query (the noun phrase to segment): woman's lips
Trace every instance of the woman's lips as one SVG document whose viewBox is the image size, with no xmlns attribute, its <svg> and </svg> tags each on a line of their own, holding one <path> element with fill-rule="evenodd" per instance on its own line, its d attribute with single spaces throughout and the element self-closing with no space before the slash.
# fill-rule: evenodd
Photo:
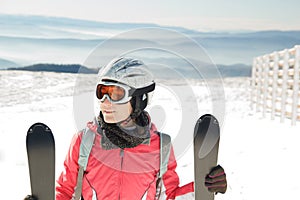
<svg viewBox="0 0 300 200">
<path fill-rule="evenodd" d="M 114 113 L 114 111 L 106 110 L 104 110 L 104 113 L 109 114 Z"/>
</svg>

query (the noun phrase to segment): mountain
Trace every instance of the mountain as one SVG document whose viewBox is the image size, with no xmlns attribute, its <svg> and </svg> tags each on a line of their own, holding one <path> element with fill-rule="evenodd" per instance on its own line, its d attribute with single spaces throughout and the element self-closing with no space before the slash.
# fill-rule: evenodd
<svg viewBox="0 0 300 200">
<path fill-rule="evenodd" d="M 254 57 L 293 47 L 300 44 L 300 31 L 284 31 L 274 30 L 270 31 L 228 32 L 201 32 L 180 27 L 162 26 L 156 24 L 146 23 L 110 23 L 94 21 L 55 17 L 38 16 L 16 15 L 6 15 L 0 14 L 0 54 L 2 58 L 20 64 L 14 67 L 34 65 L 38 63 L 57 63 L 66 65 L 71 63 L 79 63 L 90 68 L 98 68 L 103 66 L 111 55 L 115 55 L 117 50 L 127 47 L 134 50 L 142 50 L 138 46 L 146 48 L 158 47 L 156 52 L 152 52 L 152 61 L 161 62 L 166 65 L 177 68 L 183 71 L 188 71 L 177 60 L 172 58 L 173 54 L 180 58 L 184 58 L 190 60 L 194 60 L 198 63 L 216 63 L 226 75 L 244 74 L 248 74 Z M 129 38 L 123 37 L 128 31 L 144 29 L 146 28 L 155 28 L 169 31 L 178 34 L 157 35 L 155 39 L 151 34 L 142 36 L 140 35 L 133 35 Z M 101 49 L 99 55 L 91 57 L 95 49 Z M 166 45 L 167 49 L 159 48 L 161 44 Z M 167 51 L 168 54 L 161 56 L 163 51 Z M 148 35 L 152 37 L 151 41 L 147 39 Z M 109 41 L 109 45 L 104 46 Z M 146 52 L 147 56 L 151 55 Z M 202 52 L 198 51 L 202 48 Z M 88 63 L 92 60 L 92 64 Z"/>
<path fill-rule="evenodd" d="M 77 64 L 67 64 L 69 65 L 63 64 L 36 64 L 34 65 L 22 67 L 14 68 L 7 69 L 10 70 L 15 70 L 34 71 L 42 71 L 51 72 L 70 73 L 78 73 L 93 74 L 98 72 L 98 70 L 96 69 L 90 69 L 84 66 Z"/>
<path fill-rule="evenodd" d="M 4 36 L 25 37 L 52 38 L 65 38 L 88 39 L 103 39 L 118 33 L 134 29 L 149 27 L 156 28 L 164 27 L 187 34 L 198 34 L 198 32 L 196 31 L 180 27 L 170 26 L 161 26 L 156 24 L 150 23 L 111 23 L 87 20 L 67 18 L 61 17 L 39 16 L 25 15 L 12 15 L 0 14 L 0 20 L 1 28 L 0 35 Z"/>
<path fill-rule="evenodd" d="M 9 68 L 17 68 L 20 66 L 16 63 L 5 59 L 1 59 L 0 57 L 0 70 L 6 69 Z"/>
<path fill-rule="evenodd" d="M 223 78 L 224 77 L 249 77 L 251 76 L 251 72 L 252 66 L 243 64 L 236 64 L 232 65 L 217 65 L 219 71 Z"/>
<path fill-rule="evenodd" d="M 12 68 L 6 69 L 9 70 L 38 71 L 54 72 L 63 73 L 74 73 L 93 74 L 97 74 L 99 69 L 91 69 L 81 65 L 77 64 L 48 64 L 42 63 L 44 64 L 36 64 L 28 66 L 22 67 Z M 215 73 L 215 68 L 216 66 L 220 74 L 223 78 L 228 77 L 247 77 L 251 76 L 251 66 L 246 65 L 242 64 L 237 64 L 233 65 L 221 65 L 213 66 L 207 65 L 198 69 L 201 75 L 200 76 L 202 79 L 204 74 L 206 78 L 218 78 Z M 177 79 L 179 74 L 174 73 L 174 70 L 167 70 L 163 68 L 152 68 L 152 71 L 156 78 L 173 79 Z M 175 71 L 180 72 L 187 77 L 194 78 L 199 78 L 198 74 L 195 74 L 195 71 L 191 70 L 191 68 L 187 68 L 183 65 L 181 66 L 177 64 L 177 66 L 174 66 Z"/>
<path fill-rule="evenodd" d="M 196 36 L 194 39 L 205 47 L 211 57 L 220 64 L 229 64 L 242 63 L 248 65 L 252 63 L 253 58 L 262 55 L 271 53 L 275 51 L 280 51 L 284 49 L 288 49 L 300 44 L 300 31 L 281 31 L 275 30 L 273 31 L 264 31 L 244 33 L 238 33 L 214 34 L 210 36 L 200 37 L 202 36 Z"/>
</svg>

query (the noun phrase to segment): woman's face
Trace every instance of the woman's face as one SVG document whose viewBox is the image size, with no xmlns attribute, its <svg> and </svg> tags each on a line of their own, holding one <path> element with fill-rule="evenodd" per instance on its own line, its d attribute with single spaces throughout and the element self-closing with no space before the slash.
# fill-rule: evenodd
<svg viewBox="0 0 300 200">
<path fill-rule="evenodd" d="M 132 108 L 130 102 L 129 102 L 122 104 L 117 104 L 110 102 L 106 97 L 105 100 L 102 102 L 100 102 L 100 109 L 103 115 L 105 123 L 117 123 L 127 119 L 132 112 Z"/>
</svg>

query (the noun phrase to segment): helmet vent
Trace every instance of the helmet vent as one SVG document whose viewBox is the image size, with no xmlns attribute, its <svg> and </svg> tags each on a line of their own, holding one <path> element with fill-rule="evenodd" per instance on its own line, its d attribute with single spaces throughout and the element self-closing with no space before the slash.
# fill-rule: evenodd
<svg viewBox="0 0 300 200">
<path fill-rule="evenodd" d="M 144 76 L 146 75 L 139 73 L 140 74 L 135 73 L 137 74 L 129 74 L 123 77 L 125 78 L 136 77 L 136 76 L 141 77 L 139 76 Z"/>
</svg>

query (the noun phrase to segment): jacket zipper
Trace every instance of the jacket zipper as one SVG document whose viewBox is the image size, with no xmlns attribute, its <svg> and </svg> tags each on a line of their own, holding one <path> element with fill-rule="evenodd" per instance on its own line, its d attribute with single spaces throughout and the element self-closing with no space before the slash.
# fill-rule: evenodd
<svg viewBox="0 0 300 200">
<path fill-rule="evenodd" d="M 122 181 L 122 177 L 123 165 L 124 155 L 124 151 L 122 148 L 120 151 L 121 162 L 120 163 L 120 178 L 119 182 L 120 180 L 119 184 L 120 182 L 119 191 L 119 200 L 121 200 L 121 195 L 120 197 L 121 193 Z"/>
</svg>

